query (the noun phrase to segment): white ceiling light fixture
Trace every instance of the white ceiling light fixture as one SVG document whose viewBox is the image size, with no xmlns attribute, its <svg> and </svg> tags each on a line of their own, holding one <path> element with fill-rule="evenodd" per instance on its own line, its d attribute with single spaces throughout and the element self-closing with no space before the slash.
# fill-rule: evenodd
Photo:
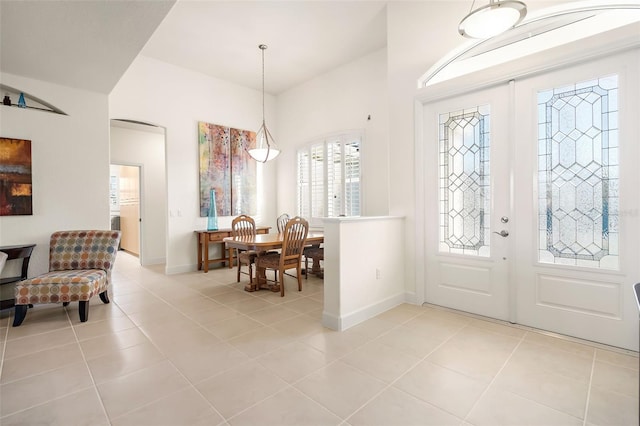
<svg viewBox="0 0 640 426">
<path fill-rule="evenodd" d="M 248 150 L 249 155 L 258 162 L 266 163 L 266 162 L 276 158 L 280 153 L 271 134 L 266 126 L 265 119 L 265 109 L 264 68 L 264 52 L 267 48 L 266 44 L 261 44 L 257 47 L 262 50 L 262 111 L 263 115 L 262 124 L 256 135 L 256 147 Z"/>
<path fill-rule="evenodd" d="M 473 10 L 463 18 L 459 25 L 458 30 L 461 35 L 468 38 L 486 39 L 504 32 L 512 28 L 523 20 L 526 15 L 527 11 L 525 3 L 515 0 L 490 0 L 489 4 Z M 471 7 L 475 4 L 475 0 Z"/>
</svg>

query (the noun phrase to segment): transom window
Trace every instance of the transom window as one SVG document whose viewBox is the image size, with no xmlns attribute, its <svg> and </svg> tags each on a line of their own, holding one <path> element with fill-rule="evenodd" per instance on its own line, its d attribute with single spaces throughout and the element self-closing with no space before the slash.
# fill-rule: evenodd
<svg viewBox="0 0 640 426">
<path fill-rule="evenodd" d="M 319 219 L 325 217 L 350 216 L 359 216 L 361 200 L 361 170 L 360 166 L 361 134 L 338 134 L 313 142 L 305 147 L 298 150 L 297 157 L 297 197 L 298 215 L 307 218 L 313 225 L 319 225 Z"/>
</svg>

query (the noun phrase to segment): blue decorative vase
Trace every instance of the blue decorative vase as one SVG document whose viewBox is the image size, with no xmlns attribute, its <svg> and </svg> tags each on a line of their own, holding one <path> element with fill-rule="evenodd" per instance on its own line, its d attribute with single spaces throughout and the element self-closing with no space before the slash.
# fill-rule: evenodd
<svg viewBox="0 0 640 426">
<path fill-rule="evenodd" d="M 22 93 L 20 93 L 18 102 L 18 106 L 24 108 L 26 108 L 26 104 L 24 94 Z"/>
<path fill-rule="evenodd" d="M 208 221 L 207 230 L 212 231 L 218 230 L 218 222 L 216 204 L 215 190 L 211 189 L 210 192 L 210 203 L 208 213 Z"/>
</svg>

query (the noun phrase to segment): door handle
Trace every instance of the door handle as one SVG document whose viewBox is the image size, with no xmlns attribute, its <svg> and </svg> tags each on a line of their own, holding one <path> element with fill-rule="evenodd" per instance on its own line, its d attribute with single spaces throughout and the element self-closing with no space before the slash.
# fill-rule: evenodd
<svg viewBox="0 0 640 426">
<path fill-rule="evenodd" d="M 501 237 L 505 237 L 509 236 L 509 232 L 506 230 L 502 230 L 499 232 L 494 231 L 493 233 L 496 234 L 500 235 Z"/>
</svg>

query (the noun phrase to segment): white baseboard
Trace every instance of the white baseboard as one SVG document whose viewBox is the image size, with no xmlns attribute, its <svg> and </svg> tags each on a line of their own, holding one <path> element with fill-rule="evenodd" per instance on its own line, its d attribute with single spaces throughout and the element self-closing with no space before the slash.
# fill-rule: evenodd
<svg viewBox="0 0 640 426">
<path fill-rule="evenodd" d="M 358 324 L 374 317 L 392 308 L 405 302 L 405 297 L 404 293 L 400 293 L 400 294 L 387 298 L 376 303 L 360 309 L 356 311 L 339 316 L 339 317 L 323 311 L 322 322 L 324 326 L 337 331 L 343 331 Z"/>
<path fill-rule="evenodd" d="M 193 264 L 189 265 L 182 265 L 169 268 L 166 269 L 166 274 L 169 275 L 191 272 L 197 271 L 197 266 L 196 264 Z"/>
<path fill-rule="evenodd" d="M 404 301 L 409 304 L 418 305 L 417 294 L 414 292 L 405 292 Z"/>
<path fill-rule="evenodd" d="M 160 265 L 166 263 L 166 258 L 158 258 L 152 259 L 154 258 L 150 259 L 147 259 L 143 265 L 142 266 Z"/>
</svg>

